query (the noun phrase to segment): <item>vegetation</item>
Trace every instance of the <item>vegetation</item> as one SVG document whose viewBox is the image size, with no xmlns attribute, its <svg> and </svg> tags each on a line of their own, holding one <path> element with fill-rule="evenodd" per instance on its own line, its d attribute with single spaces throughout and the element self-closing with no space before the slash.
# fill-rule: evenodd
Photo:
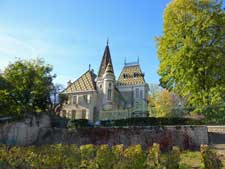
<svg viewBox="0 0 225 169">
<path fill-rule="evenodd" d="M 72 128 L 87 127 L 89 125 L 88 122 L 88 120 L 86 119 L 79 119 L 75 120 L 70 120 L 67 125 L 68 128 Z"/>
<path fill-rule="evenodd" d="M 225 54 L 225 13 L 222 7 L 222 1 L 208 0 L 173 0 L 167 7 L 164 13 L 163 35 L 157 38 L 158 46 L 158 55 L 160 62 L 160 66 L 158 72 L 161 77 L 160 82 L 162 87 L 174 92 L 186 99 L 189 107 L 193 107 L 195 111 L 193 112 L 202 112 L 209 111 L 213 113 L 218 112 L 224 116 L 225 110 L 219 108 L 215 111 L 211 108 L 214 106 L 220 107 L 219 106 L 225 103 L 225 68 L 224 70 L 225 64 L 224 60 Z"/>
<path fill-rule="evenodd" d="M 185 101 L 180 97 L 178 97 L 175 93 L 169 92 L 169 91 L 165 89 L 163 89 L 156 91 L 154 94 L 150 92 L 150 95 L 148 96 L 149 110 L 149 115 L 152 117 L 181 117 L 187 114 L 187 110 L 184 109 L 184 105 Z"/>
<path fill-rule="evenodd" d="M 95 146 L 90 144 L 81 146 L 56 144 L 57 145 L 46 145 L 39 147 L 13 147 L 7 151 L 6 146 L 0 146 L 0 168 L 5 169 L 66 169 L 64 168 L 73 169 L 130 169 L 177 169 L 182 168 L 182 169 L 195 167 L 195 168 L 218 169 L 222 168 L 221 162 L 215 153 L 212 156 L 210 148 L 205 149 L 200 152 L 180 151 L 178 147 L 174 147 L 170 152 L 160 152 L 160 148 L 158 144 L 155 144 L 146 151 L 139 145 L 134 145 L 126 148 L 122 145 L 116 145 L 112 147 L 105 145 Z M 217 165 L 215 166 L 215 159 L 217 159 Z"/>
<path fill-rule="evenodd" d="M 52 104 L 51 99 L 51 94 L 54 88 L 52 81 L 55 76 L 51 74 L 52 70 L 52 66 L 46 65 L 40 58 L 35 60 L 29 60 L 31 61 L 23 60 L 18 60 L 14 63 L 8 65 L 4 72 L 4 74 L 0 76 L 0 115 L 11 115 L 19 117 L 31 113 L 35 113 L 39 112 L 44 111 L 44 112 L 49 110 Z"/>
<path fill-rule="evenodd" d="M 204 124 L 204 121 L 191 119 L 187 118 L 172 117 L 170 118 L 161 117 L 159 118 L 150 117 L 148 118 L 131 118 L 127 119 L 115 120 L 101 121 L 101 125 L 104 126 L 110 127 L 111 126 L 144 126 L 161 125 L 197 125 Z"/>
</svg>

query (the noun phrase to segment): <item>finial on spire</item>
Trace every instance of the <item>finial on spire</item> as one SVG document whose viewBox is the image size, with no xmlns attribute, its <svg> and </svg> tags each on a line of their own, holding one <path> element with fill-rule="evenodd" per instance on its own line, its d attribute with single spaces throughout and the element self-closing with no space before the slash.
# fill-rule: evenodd
<svg viewBox="0 0 225 169">
<path fill-rule="evenodd" d="M 137 62 L 139 65 L 139 57 L 138 55 Z"/>
<path fill-rule="evenodd" d="M 89 72 L 91 69 L 91 64 L 89 64 Z"/>
<path fill-rule="evenodd" d="M 107 38 L 107 47 L 109 43 L 109 38 Z"/>
<path fill-rule="evenodd" d="M 124 60 L 124 65 L 126 65 L 126 56 Z"/>
</svg>

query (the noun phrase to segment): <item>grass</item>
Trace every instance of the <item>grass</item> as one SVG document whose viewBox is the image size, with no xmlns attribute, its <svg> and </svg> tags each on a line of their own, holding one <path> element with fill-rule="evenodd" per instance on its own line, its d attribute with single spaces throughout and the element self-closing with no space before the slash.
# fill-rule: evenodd
<svg viewBox="0 0 225 169">
<path fill-rule="evenodd" d="M 198 151 L 182 151 L 181 154 L 180 159 L 181 157 L 180 162 L 180 168 L 183 169 L 201 169 L 203 167 L 201 163 L 201 153 Z M 221 155 L 220 158 L 222 161 L 224 167 L 223 168 L 225 169 L 225 155 Z"/>
<path fill-rule="evenodd" d="M 181 165 L 183 169 L 190 168 L 196 168 L 194 169 L 200 168 L 202 167 L 201 162 L 201 155 L 199 151 L 184 151 L 181 153 L 181 157 L 180 164 Z"/>
</svg>

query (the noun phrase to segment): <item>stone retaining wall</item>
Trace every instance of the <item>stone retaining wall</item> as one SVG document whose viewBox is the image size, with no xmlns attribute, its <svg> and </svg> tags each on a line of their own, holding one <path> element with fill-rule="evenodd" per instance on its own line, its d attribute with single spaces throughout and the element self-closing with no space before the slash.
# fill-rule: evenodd
<svg viewBox="0 0 225 169">
<path fill-rule="evenodd" d="M 208 134 L 206 126 L 152 126 L 146 127 L 112 128 L 86 128 L 72 129 L 52 128 L 47 125 L 43 125 L 42 119 L 40 125 L 36 125 L 34 122 L 27 124 L 22 122 L 10 124 L 8 124 L 0 128 L 0 139 L 1 143 L 15 145 L 32 145 L 55 144 L 75 144 L 79 145 L 88 144 L 93 144 L 97 145 L 102 144 L 107 144 L 111 145 L 119 144 L 123 144 L 127 146 L 135 144 L 141 144 L 145 148 L 151 146 L 154 142 L 160 144 L 162 149 L 170 149 L 174 145 L 176 145 L 183 149 L 198 149 L 201 144 L 208 144 Z"/>
<path fill-rule="evenodd" d="M 209 143 L 210 144 L 225 144 L 225 126 L 208 126 Z"/>
</svg>

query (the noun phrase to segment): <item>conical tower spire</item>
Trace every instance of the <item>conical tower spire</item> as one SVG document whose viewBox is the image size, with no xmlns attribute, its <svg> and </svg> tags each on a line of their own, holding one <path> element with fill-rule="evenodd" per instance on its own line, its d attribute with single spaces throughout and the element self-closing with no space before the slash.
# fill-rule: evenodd
<svg viewBox="0 0 225 169">
<path fill-rule="evenodd" d="M 105 72 L 106 69 L 108 64 L 110 63 L 112 67 L 112 72 L 113 70 L 112 61 L 110 53 L 109 45 L 108 44 L 108 39 L 107 42 L 103 56 L 99 70 L 98 77 L 102 77 Z"/>
</svg>

